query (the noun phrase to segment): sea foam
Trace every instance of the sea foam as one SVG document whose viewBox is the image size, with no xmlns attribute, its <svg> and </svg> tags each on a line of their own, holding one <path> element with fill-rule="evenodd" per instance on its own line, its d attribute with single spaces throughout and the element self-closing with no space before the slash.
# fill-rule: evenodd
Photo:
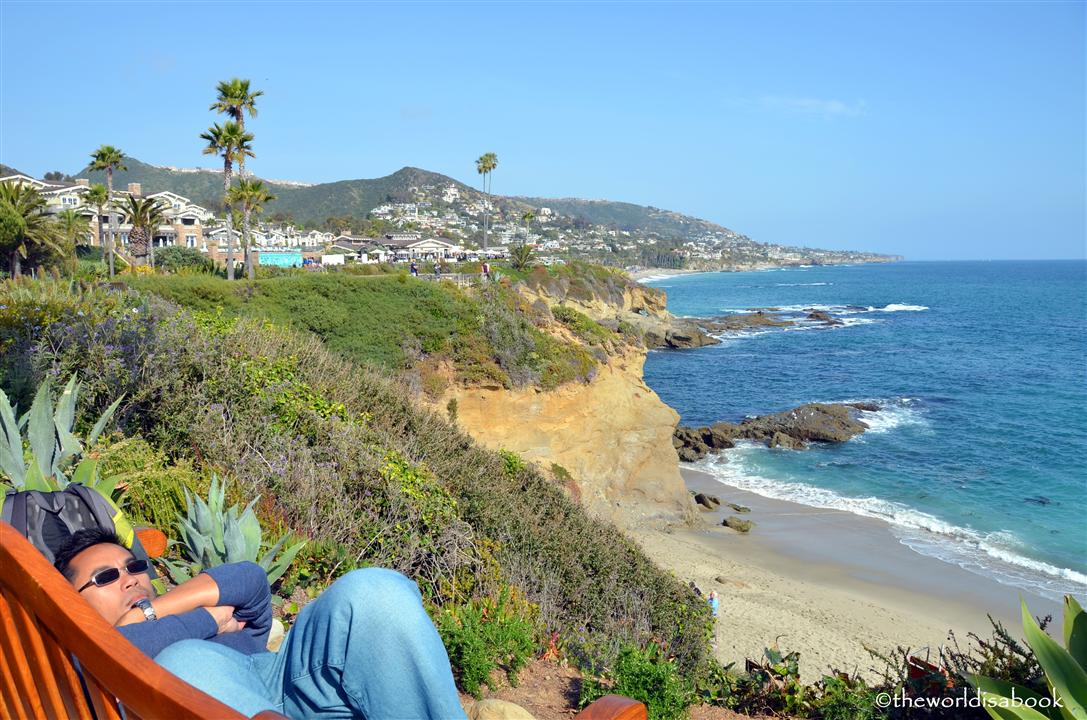
<svg viewBox="0 0 1087 720">
<path fill-rule="evenodd" d="M 735 448 L 688 465 L 712 475 L 724 484 L 765 497 L 817 508 L 842 511 L 887 522 L 898 540 L 919 553 L 955 564 L 969 571 L 1058 600 L 1066 593 L 1082 594 L 1087 588 L 1087 576 L 1072 569 L 1060 568 L 1016 552 L 1025 545 L 1010 532 L 984 533 L 958 526 L 901 503 L 873 496 L 852 497 L 805 483 L 771 479 L 752 471 L 747 461 L 759 453 L 772 452 L 760 444 L 741 440 Z M 899 419 L 889 422 L 884 432 L 910 416 L 909 411 L 890 415 Z"/>
</svg>

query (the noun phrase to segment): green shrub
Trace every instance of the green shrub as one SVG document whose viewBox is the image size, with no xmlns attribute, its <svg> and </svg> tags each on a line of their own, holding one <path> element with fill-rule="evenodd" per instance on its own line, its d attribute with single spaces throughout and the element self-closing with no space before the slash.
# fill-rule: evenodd
<svg viewBox="0 0 1087 720">
<path fill-rule="evenodd" d="M 168 272 L 178 273 L 184 270 L 191 272 L 210 274 L 216 274 L 216 265 L 212 260 L 196 249 L 179 246 L 169 246 L 164 248 L 156 249 L 154 253 L 155 267 L 160 270 Z"/>
<path fill-rule="evenodd" d="M 519 672 L 538 647 L 537 609 L 514 588 L 504 584 L 495 597 L 444 608 L 438 614 L 436 625 L 447 650 L 453 670 L 464 691 L 478 698 L 483 684 L 491 685 L 491 672 L 497 668 L 503 669 L 510 684 L 516 688 Z"/>
<path fill-rule="evenodd" d="M 877 691 L 867 686 L 863 680 L 841 675 L 824 677 L 817 690 L 819 697 L 813 704 L 816 716 L 823 720 L 875 720 L 885 714 L 876 702 Z"/>
<path fill-rule="evenodd" d="M 357 560 L 344 544 L 323 540 L 307 543 L 296 556 L 294 561 L 283 578 L 278 589 L 280 595 L 289 597 L 296 588 L 301 588 L 311 599 L 316 597 L 339 577 L 359 567 Z"/>
<path fill-rule="evenodd" d="M 614 333 L 582 313 L 568 306 L 562 305 L 557 305 L 551 307 L 551 312 L 556 319 L 568 327 L 582 340 L 592 345 L 601 345 L 609 347 L 616 338 Z"/>
<path fill-rule="evenodd" d="M 581 708 L 609 693 L 624 695 L 646 704 L 649 720 L 672 720 L 685 717 L 687 708 L 694 702 L 695 696 L 693 687 L 682 675 L 676 664 L 665 657 L 658 646 L 650 644 L 644 650 L 633 646 L 623 646 L 613 667 L 597 674 L 591 674 L 583 679 L 579 701 Z"/>
<path fill-rule="evenodd" d="M 203 495 L 209 488 L 208 480 L 194 469 L 190 460 L 183 458 L 171 463 L 164 453 L 140 438 L 124 438 L 96 447 L 92 455 L 98 458 L 103 474 L 115 477 L 128 488 L 123 498 L 123 509 L 133 521 L 168 531 L 175 525 L 178 514 L 185 510 L 185 490 Z"/>
</svg>

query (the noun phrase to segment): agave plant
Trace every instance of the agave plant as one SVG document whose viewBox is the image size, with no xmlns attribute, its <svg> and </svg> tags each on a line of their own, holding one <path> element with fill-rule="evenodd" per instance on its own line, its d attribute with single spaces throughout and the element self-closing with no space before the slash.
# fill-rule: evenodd
<svg viewBox="0 0 1087 720">
<path fill-rule="evenodd" d="M 1073 596 L 1067 594 L 1064 599 L 1064 648 L 1041 629 L 1023 602 L 1022 616 L 1025 638 L 1045 673 L 1051 696 L 1047 698 L 1013 683 L 980 676 L 973 676 L 970 681 L 979 691 L 989 715 L 997 720 L 1087 720 L 1087 615 Z"/>
<path fill-rule="evenodd" d="M 4 392 L 0 390 L 0 486 L 2 492 L 28 490 L 53 491 L 65 489 L 70 482 L 77 482 L 97 490 L 108 499 L 117 491 L 117 477 L 101 478 L 97 459 L 82 457 L 85 449 L 95 444 L 120 403 L 120 397 L 102 413 L 88 435 L 82 441 L 72 432 L 80 387 L 76 376 L 72 376 L 54 405 L 50 381 L 46 378 L 39 387 L 29 411 L 17 419 L 15 410 Z M 24 444 L 29 447 L 29 456 L 24 451 Z"/>
<path fill-rule="evenodd" d="M 266 572 L 270 585 L 282 576 L 306 541 L 301 541 L 285 548 L 290 533 L 286 534 L 262 554 L 262 529 L 253 509 L 260 496 L 240 510 L 236 504 L 224 510 L 226 484 L 213 474 L 207 502 L 185 490 L 186 504 L 186 515 L 177 514 L 181 540 L 170 543 L 180 548 L 183 561 L 163 560 L 173 580 L 180 584 L 207 568 L 234 562 L 251 561 L 258 563 Z"/>
</svg>

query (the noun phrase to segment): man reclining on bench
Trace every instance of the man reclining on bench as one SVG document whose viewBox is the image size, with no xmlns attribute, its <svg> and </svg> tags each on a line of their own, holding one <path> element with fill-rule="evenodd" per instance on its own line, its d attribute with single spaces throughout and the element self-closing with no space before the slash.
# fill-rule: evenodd
<svg viewBox="0 0 1087 720">
<path fill-rule="evenodd" d="M 347 573 L 301 611 L 277 654 L 265 650 L 272 619 L 270 590 L 263 568 L 252 562 L 216 566 L 156 598 L 145 561 L 136 559 L 114 534 L 99 528 L 76 532 L 57 553 L 55 565 L 95 610 L 157 663 L 194 686 L 249 717 L 269 708 L 292 718 L 347 718 L 361 716 L 369 720 L 464 720 L 445 648 L 422 605 L 417 585 L 392 570 L 369 568 Z"/>
</svg>

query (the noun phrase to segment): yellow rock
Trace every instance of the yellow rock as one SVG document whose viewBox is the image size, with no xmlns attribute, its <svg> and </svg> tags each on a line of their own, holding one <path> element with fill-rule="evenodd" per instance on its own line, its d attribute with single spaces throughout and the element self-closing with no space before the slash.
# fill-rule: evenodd
<svg viewBox="0 0 1087 720">
<path fill-rule="evenodd" d="M 513 703 L 496 699 L 485 699 L 475 703 L 468 713 L 469 720 L 535 720 L 533 716 L 523 708 Z"/>
</svg>

